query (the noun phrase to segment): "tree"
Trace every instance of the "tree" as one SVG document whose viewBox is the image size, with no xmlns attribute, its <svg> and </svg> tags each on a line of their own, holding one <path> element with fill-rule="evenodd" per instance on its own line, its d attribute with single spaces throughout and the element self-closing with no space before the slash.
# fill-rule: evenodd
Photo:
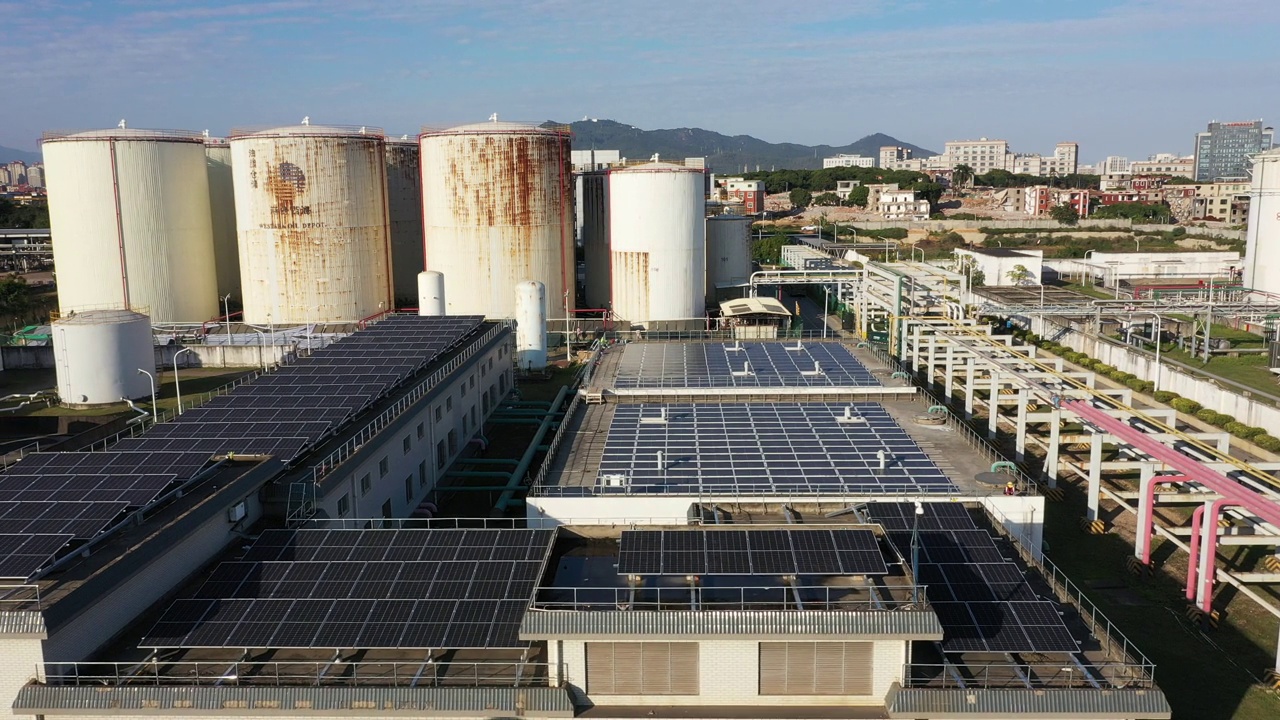
<svg viewBox="0 0 1280 720">
<path fill-rule="evenodd" d="M 777 265 L 780 261 L 780 251 L 782 246 L 788 244 L 790 238 L 784 233 L 767 235 L 752 244 L 752 250 L 753 260 L 762 265 Z"/>
<path fill-rule="evenodd" d="M 812 200 L 813 204 L 821 206 L 836 206 L 840 205 L 840 198 L 833 192 L 824 192 L 813 197 Z"/>
<path fill-rule="evenodd" d="M 851 207 L 867 207 L 869 196 L 869 187 L 860 185 L 853 188 L 845 201 L 845 205 Z"/>
<path fill-rule="evenodd" d="M 974 169 L 966 164 L 959 164 L 953 169 L 952 176 L 953 187 L 964 187 L 973 179 L 975 174 Z"/>
<path fill-rule="evenodd" d="M 804 188 L 797 188 L 790 191 L 789 198 L 793 206 L 797 208 L 803 208 L 807 207 L 812 203 L 813 197 L 811 192 Z"/>
<path fill-rule="evenodd" d="M 914 190 L 918 199 L 927 199 L 932 206 L 940 200 L 943 190 L 943 186 L 937 183 L 929 181 L 922 181 L 914 184 L 908 189 Z"/>
<path fill-rule="evenodd" d="M 1135 222 L 1147 222 L 1168 223 L 1171 218 L 1171 210 L 1167 205 L 1159 204 L 1128 202 L 1122 202 L 1100 207 L 1090 214 L 1100 219 L 1128 219 Z"/>
<path fill-rule="evenodd" d="M 33 302 L 31 291 L 24 278 L 15 274 L 11 274 L 0 279 L 0 315 L 20 315 L 31 309 Z"/>
<path fill-rule="evenodd" d="M 1033 276 L 1031 272 L 1025 265 L 1019 264 L 1013 267 L 1007 274 L 1010 281 L 1015 285 L 1023 285 L 1029 282 Z"/>
<path fill-rule="evenodd" d="M 48 228 L 50 225 L 47 202 L 35 201 L 29 204 L 18 204 L 6 198 L 0 198 L 0 228 L 15 228 L 19 229 Z"/>
<path fill-rule="evenodd" d="M 956 266 L 958 274 L 968 275 L 971 281 L 970 288 L 982 287 L 985 282 L 985 273 L 977 268 L 977 263 L 971 255 L 963 255 L 960 259 Z"/>
<path fill-rule="evenodd" d="M 1049 213 L 1050 217 L 1063 225 L 1075 226 L 1079 220 L 1079 214 L 1075 208 L 1068 204 L 1059 204 L 1051 209 Z"/>
</svg>

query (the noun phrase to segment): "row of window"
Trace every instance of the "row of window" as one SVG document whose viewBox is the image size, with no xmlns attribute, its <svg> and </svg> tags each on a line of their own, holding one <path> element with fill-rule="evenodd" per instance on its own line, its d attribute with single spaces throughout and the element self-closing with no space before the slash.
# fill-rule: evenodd
<svg viewBox="0 0 1280 720">
<path fill-rule="evenodd" d="M 872 693 L 873 644 L 869 642 L 763 642 L 758 645 L 758 695 L 843 695 L 866 696 Z M 699 644 L 694 642 L 676 642 L 604 643 L 586 643 L 587 694 L 593 695 L 700 695 Z"/>
</svg>

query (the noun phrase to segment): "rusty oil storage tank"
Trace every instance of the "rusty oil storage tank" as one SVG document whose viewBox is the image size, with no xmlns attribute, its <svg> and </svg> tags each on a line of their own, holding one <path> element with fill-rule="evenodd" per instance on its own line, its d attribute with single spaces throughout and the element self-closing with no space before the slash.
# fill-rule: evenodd
<svg viewBox="0 0 1280 720">
<path fill-rule="evenodd" d="M 566 290 L 573 289 L 574 271 L 570 135 L 567 128 L 493 121 L 441 130 L 426 129 L 420 137 L 426 270 L 442 272 L 448 291 L 446 295 L 448 314 L 477 314 L 492 318 L 513 318 L 516 311 L 516 286 L 527 279 L 544 283 L 550 318 L 565 318 Z M 573 308 L 572 291 L 566 301 Z"/>
<path fill-rule="evenodd" d="M 394 297 L 398 305 L 412 306 L 418 297 L 418 276 L 424 269 L 423 229 L 420 148 L 417 139 L 404 136 L 397 139 L 389 137 L 386 143 L 386 167 L 390 241 L 392 261 L 392 282 Z"/>
<path fill-rule="evenodd" d="M 245 322 L 258 324 L 352 322 L 392 309 L 391 266 L 384 133 L 378 128 L 304 124 L 252 131 L 234 130 L 231 137 L 244 315 Z"/>
<path fill-rule="evenodd" d="M 139 310 L 156 322 L 202 322 L 217 315 L 217 293 L 209 191 L 204 138 L 197 132 L 119 128 L 82 132 L 46 133 L 41 142 L 47 177 L 51 229 L 58 239 L 53 248 L 60 313 L 111 308 Z"/>
<path fill-rule="evenodd" d="M 219 297 L 229 294 L 241 299 L 239 260 L 235 215 L 234 192 L 230 145 L 223 139 L 207 138 L 205 142 L 206 161 L 209 189 L 216 276 Z"/>
<path fill-rule="evenodd" d="M 647 328 L 683 329 L 699 326 L 705 314 L 705 286 L 706 278 L 704 169 L 675 163 L 655 161 L 609 171 L 609 230 L 612 308 L 615 317 L 624 322 Z"/>
</svg>

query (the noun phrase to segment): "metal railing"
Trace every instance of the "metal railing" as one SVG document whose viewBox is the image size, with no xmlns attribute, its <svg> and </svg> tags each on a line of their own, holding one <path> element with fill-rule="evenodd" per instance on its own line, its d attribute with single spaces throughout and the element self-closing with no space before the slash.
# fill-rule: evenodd
<svg viewBox="0 0 1280 720">
<path fill-rule="evenodd" d="M 0 584 L 0 611 L 37 610 L 41 610 L 43 606 L 39 586 L 35 584 L 17 583 L 13 584 Z"/>
<path fill-rule="evenodd" d="M 1058 663 L 1029 663 L 999 662 L 985 663 L 967 662 L 962 665 L 947 663 L 938 664 L 916 663 L 904 665 L 902 676 L 904 687 L 942 689 L 994 689 L 1087 688 L 1147 688 L 1154 685 L 1149 677 L 1134 676 L 1132 665 L 1121 663 L 1095 663 L 1080 665 L 1067 661 Z"/>
<path fill-rule="evenodd" d="M 309 686 L 382 687 L 548 687 L 551 664 L 519 661 L 461 662 L 351 662 L 335 661 L 313 662 L 266 662 L 244 661 L 172 662 L 154 659 L 140 662 L 45 663 L 36 667 L 46 685 L 95 687 L 201 685 L 287 687 Z M 563 678 L 564 672 L 554 674 Z"/>
<path fill-rule="evenodd" d="M 312 481 L 318 483 L 355 452 L 375 438 L 381 431 L 476 354 L 486 344 L 507 329 L 501 325 L 495 325 L 469 345 L 444 365 L 430 375 L 350 438 L 313 467 Z"/>
<path fill-rule="evenodd" d="M 718 611 L 807 610 L 814 611 L 881 611 L 920 610 L 928 605 L 925 585 L 801 586 L 782 585 L 749 587 L 693 586 L 685 585 L 662 587 L 540 587 L 531 605 L 532 609 L 590 611 L 662 611 L 685 610 Z"/>
<path fill-rule="evenodd" d="M 727 484 L 663 483 L 661 477 L 623 478 L 621 485 L 608 485 L 606 477 L 589 486 L 536 485 L 539 489 L 538 495 L 561 497 L 616 495 L 636 496 L 671 495 L 704 496 L 726 503 L 742 502 L 749 498 L 767 498 L 770 503 L 779 502 L 789 498 L 810 503 L 816 497 L 827 499 L 847 498 L 850 502 L 864 501 L 872 497 L 879 501 L 887 501 L 891 497 L 950 496 L 960 492 L 954 487 L 934 487 L 911 482 L 894 483 L 867 481 L 862 483 L 851 482 L 833 483 L 808 483 L 790 488 L 773 483 Z"/>
</svg>

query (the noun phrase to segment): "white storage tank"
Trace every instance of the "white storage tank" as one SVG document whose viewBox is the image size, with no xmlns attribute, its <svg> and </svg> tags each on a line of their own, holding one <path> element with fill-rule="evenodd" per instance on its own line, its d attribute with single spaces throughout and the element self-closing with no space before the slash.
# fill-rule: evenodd
<svg viewBox="0 0 1280 720">
<path fill-rule="evenodd" d="M 703 317 L 705 313 L 705 203 L 703 170 L 670 163 L 654 162 L 609 171 L 609 216 L 611 260 L 612 308 L 616 317 L 631 324 L 646 326 L 655 321 L 672 321 Z"/>
<path fill-rule="evenodd" d="M 431 271 L 422 271 L 417 277 L 419 316 L 443 316 L 447 314 L 445 296 L 444 277 L 442 273 Z"/>
<path fill-rule="evenodd" d="M 609 220 L 609 173 L 605 171 L 581 173 L 582 236 L 585 265 L 585 302 L 589 309 L 609 309 L 611 299 Z"/>
<path fill-rule="evenodd" d="M 392 309 L 391 266 L 384 136 L 378 128 L 299 125 L 256 131 L 233 131 L 231 138 L 244 314 L 245 322 L 258 324 L 352 322 Z"/>
<path fill-rule="evenodd" d="M 1254 156 L 1252 168 L 1252 182 L 1246 239 L 1243 282 L 1245 286 L 1271 293 L 1280 293 L 1280 147 Z"/>
<path fill-rule="evenodd" d="M 134 400 L 151 397 L 151 381 L 140 369 L 155 376 L 154 346 L 150 320 L 146 315 L 126 310 L 91 310 L 69 313 L 53 323 L 51 329 L 59 397 L 64 405 L 79 407 L 119 403 L 125 398 Z"/>
<path fill-rule="evenodd" d="M 386 163 L 387 193 L 392 270 L 392 283 L 394 296 L 398 305 L 407 306 L 417 295 L 418 274 L 424 270 L 423 228 L 420 155 L 418 139 L 405 136 L 399 139 L 388 139 L 386 145 Z"/>
<path fill-rule="evenodd" d="M 447 304 L 449 314 L 477 314 L 492 318 L 514 317 L 516 285 L 525 279 L 544 283 L 552 318 L 565 317 L 565 290 L 571 291 L 568 300 L 573 307 L 574 267 L 569 132 L 564 128 L 546 128 L 519 123 L 493 121 L 445 130 L 425 130 L 421 137 L 422 183 L 426 269 L 441 272 L 450 280 Z"/>
<path fill-rule="evenodd" d="M 542 282 L 526 281 L 518 284 L 516 290 L 516 362 L 518 369 L 528 372 L 541 371 L 546 367 L 548 355 L 547 330 L 547 300 L 546 289 Z"/>
<path fill-rule="evenodd" d="M 42 141 L 52 232 L 57 239 L 53 249 L 60 313 L 106 308 L 129 308 L 148 312 L 156 322 L 202 322 L 217 316 L 217 287 L 204 137 L 200 133 L 119 128 L 99 131 L 46 134 Z"/>
<path fill-rule="evenodd" d="M 239 259 L 235 216 L 234 193 L 230 145 L 224 140 L 207 139 L 205 143 L 206 162 L 209 187 L 213 245 L 218 293 L 220 297 L 230 294 L 237 299 L 241 298 Z"/>
<path fill-rule="evenodd" d="M 739 298 L 746 296 L 746 289 L 740 286 L 748 284 L 752 270 L 751 235 L 751 218 L 726 214 L 706 218 L 706 305 L 715 306 L 722 300 Z"/>
</svg>

